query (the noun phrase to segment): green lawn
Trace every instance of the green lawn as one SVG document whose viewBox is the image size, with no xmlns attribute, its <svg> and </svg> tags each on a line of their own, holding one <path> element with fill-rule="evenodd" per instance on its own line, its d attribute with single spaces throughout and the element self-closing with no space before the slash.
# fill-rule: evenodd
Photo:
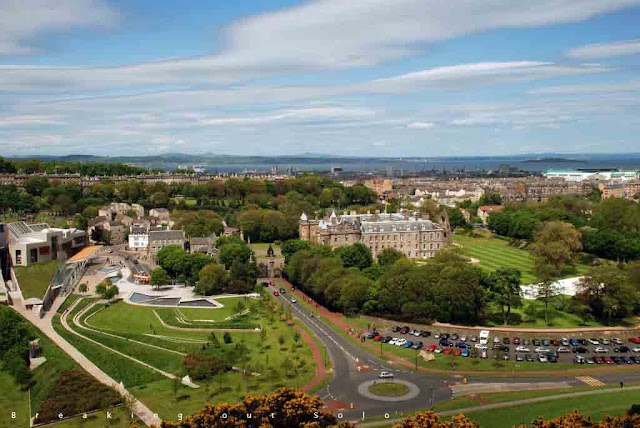
<svg viewBox="0 0 640 428">
<path fill-rule="evenodd" d="M 381 382 L 374 384 L 369 387 L 369 392 L 376 395 L 380 396 L 391 397 L 397 397 L 405 395 L 409 392 L 409 388 L 405 385 L 401 383 L 391 382 Z"/>
<path fill-rule="evenodd" d="M 546 419 L 556 417 L 577 410 L 581 415 L 589 416 L 595 420 L 601 420 L 604 414 L 619 415 L 640 401 L 640 391 L 621 390 L 620 392 L 607 393 L 535 403 L 521 406 L 466 413 L 469 418 L 479 423 L 481 427 L 502 428 L 510 428 L 524 423 L 528 424 L 541 415 Z"/>
<path fill-rule="evenodd" d="M 253 243 L 249 245 L 258 258 L 262 258 L 266 257 L 267 251 L 270 244 L 268 243 Z M 280 246 L 272 243 L 271 245 L 274 252 L 274 258 L 284 258 L 281 252 Z"/>
<path fill-rule="evenodd" d="M 177 418 L 178 413 L 188 414 L 198 411 L 206 402 L 238 401 L 247 394 L 267 393 L 283 386 L 302 386 L 310 381 L 315 373 L 310 350 L 302 340 L 295 342 L 292 327 L 276 317 L 271 321 L 257 317 L 256 324 L 262 323 L 267 333 L 263 344 L 259 333 L 231 332 L 232 344 L 221 344 L 230 347 L 239 342 L 244 342 L 250 350 L 250 360 L 247 366 L 249 371 L 260 373 L 257 377 L 247 376 L 234 372 L 219 375 L 207 382 L 197 381 L 201 388 L 195 389 L 181 386 L 177 394 L 173 392 L 172 381 L 146 368 L 76 336 L 71 337 L 69 332 L 62 334 L 97 365 L 115 379 L 124 381 L 130 392 L 163 418 L 173 420 Z M 143 343 L 185 353 L 198 351 L 207 340 L 211 332 L 203 331 L 183 331 L 165 328 L 152 311 L 160 309 L 117 302 L 108 306 L 98 305 L 79 320 L 89 327 L 121 336 L 122 339 L 107 336 L 98 332 L 89 332 L 76 326 L 72 327 L 81 334 L 133 357 L 169 372 L 181 375 L 185 374 L 181 364 L 184 357 L 127 340 L 134 339 Z M 256 301 L 258 314 L 271 312 L 262 301 Z M 283 366 L 286 359 L 297 365 L 297 375 Z M 69 315 L 68 321 L 87 304 L 80 302 L 81 307 Z M 53 321 L 57 331 L 60 327 L 58 314 Z M 217 309 L 196 309 L 198 314 Z M 218 339 L 223 342 L 221 333 L 216 333 Z M 280 344 L 280 336 L 284 342 Z"/>
<path fill-rule="evenodd" d="M 76 417 L 52 424 L 46 426 L 49 428 L 103 428 L 106 426 L 109 428 L 130 428 L 130 423 L 129 416 L 123 406 L 118 408 L 110 409 L 111 417 L 108 425 L 106 425 L 106 412 L 102 411 L 89 414 L 86 420 L 80 417 Z"/>
<path fill-rule="evenodd" d="M 70 294 L 65 300 L 59 308 L 57 312 L 57 313 L 62 314 L 68 308 L 80 297 L 82 297 L 78 294 Z"/>
<path fill-rule="evenodd" d="M 508 241 L 491 236 L 489 237 L 470 237 L 465 235 L 453 234 L 453 243 L 458 244 L 464 254 L 479 261 L 478 266 L 487 271 L 493 271 L 502 267 L 510 267 L 519 269 L 522 273 L 522 284 L 530 284 L 538 282 L 533 272 L 533 263 L 530 255 L 528 251 L 512 247 L 508 245 Z M 578 265 L 574 272 L 567 273 L 566 277 L 576 276 L 584 274 L 589 270 L 588 266 L 582 265 Z"/>
<path fill-rule="evenodd" d="M 21 427 L 28 427 L 30 418 L 29 412 L 28 393 L 21 390 L 19 386 L 15 384 L 12 376 L 4 372 L 0 371 L 0 397 L 0 428 Z M 12 416 L 12 412 L 15 412 L 15 420 Z"/>
<path fill-rule="evenodd" d="M 37 298 L 42 299 L 49 285 L 61 263 L 55 259 L 51 261 L 41 262 L 26 267 L 22 266 L 16 266 L 14 270 L 18 280 L 20 288 L 25 299 L 34 297 Z"/>
</svg>

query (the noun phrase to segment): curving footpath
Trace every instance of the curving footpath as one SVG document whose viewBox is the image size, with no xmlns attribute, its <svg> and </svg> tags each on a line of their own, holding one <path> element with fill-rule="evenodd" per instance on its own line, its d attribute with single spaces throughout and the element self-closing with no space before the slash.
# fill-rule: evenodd
<svg viewBox="0 0 640 428">
<path fill-rule="evenodd" d="M 182 331 L 207 332 L 238 332 L 258 333 L 262 330 L 258 328 L 254 329 L 244 329 L 222 328 L 206 328 L 184 327 L 180 327 L 172 326 L 164 322 L 155 310 L 153 312 L 157 319 L 159 320 L 163 327 L 173 330 Z"/>
<path fill-rule="evenodd" d="M 83 298 L 79 298 L 71 306 L 61 317 L 61 323 L 66 330 L 83 339 L 130 360 L 138 364 L 157 372 L 166 377 L 173 380 L 179 378 L 172 374 L 168 373 L 149 364 L 116 350 L 83 335 L 70 328 L 67 322 L 67 316 Z M 92 305 L 89 306 L 75 315 L 72 321 L 74 324 L 79 326 L 78 318 L 84 314 Z M 197 387 L 192 384 L 181 381 L 184 384 L 193 387 Z"/>
<path fill-rule="evenodd" d="M 133 412 L 143 423 L 150 427 L 161 425 L 162 420 L 143 403 L 133 397 L 127 390 L 99 368 L 55 331 L 53 328 L 51 320 L 64 300 L 61 295 L 54 303 L 53 307 L 47 312 L 44 318 L 37 317 L 33 312 L 18 306 L 10 306 L 26 318 L 74 360 L 85 370 L 99 381 L 107 385 L 116 389 L 121 395 L 133 398 Z"/>
</svg>

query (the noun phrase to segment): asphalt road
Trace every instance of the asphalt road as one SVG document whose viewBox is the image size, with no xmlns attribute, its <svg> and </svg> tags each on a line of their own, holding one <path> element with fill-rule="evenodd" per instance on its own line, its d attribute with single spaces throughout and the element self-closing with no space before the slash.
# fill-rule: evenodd
<svg viewBox="0 0 640 428">
<path fill-rule="evenodd" d="M 399 417 L 409 412 L 428 408 L 438 403 L 452 398 L 452 390 L 448 385 L 453 382 L 460 383 L 461 377 L 433 375 L 418 373 L 393 364 L 371 353 L 360 348 L 346 339 L 300 304 L 290 302 L 291 295 L 288 293 L 277 298 L 284 304 L 291 307 L 292 312 L 325 346 L 333 364 L 334 376 L 328 386 L 317 394 L 337 413 L 342 413 L 344 419 L 353 421 L 388 414 L 391 419 Z M 381 371 L 393 372 L 395 379 L 412 382 L 421 390 L 415 398 L 404 401 L 392 402 L 379 401 L 365 397 L 358 392 L 358 386 L 364 382 L 377 379 Z M 559 374 L 557 376 L 533 378 L 517 377 L 468 377 L 469 383 L 512 383 L 561 382 L 576 386 L 588 386 L 576 377 Z M 613 373 L 592 376 L 603 382 L 616 384 L 621 381 L 627 383 L 640 381 L 640 372 Z M 277 287 L 269 287 L 271 293 Z M 367 366 L 358 371 L 358 366 Z"/>
<path fill-rule="evenodd" d="M 325 346 L 333 364 L 334 376 L 329 385 L 317 394 L 337 413 L 342 413 L 346 420 L 355 420 L 388 414 L 393 418 L 404 413 L 426 408 L 451 398 L 451 391 L 446 380 L 441 377 L 421 374 L 396 366 L 365 351 L 341 336 L 303 306 L 290 303 L 290 295 L 286 295 L 277 297 L 286 305 L 291 306 L 292 314 L 301 320 Z M 358 392 L 358 386 L 364 382 L 377 379 L 381 371 L 393 372 L 395 379 L 412 382 L 421 390 L 415 398 L 404 401 L 394 402 L 379 401 L 365 397 Z M 358 371 L 358 366 L 367 366 Z M 272 292 L 275 287 L 269 287 Z"/>
</svg>

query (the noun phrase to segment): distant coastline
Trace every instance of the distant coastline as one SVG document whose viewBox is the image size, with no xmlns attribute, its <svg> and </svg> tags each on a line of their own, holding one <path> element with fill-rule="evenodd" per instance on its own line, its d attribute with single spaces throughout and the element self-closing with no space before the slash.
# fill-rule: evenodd
<svg viewBox="0 0 640 428">
<path fill-rule="evenodd" d="M 561 157 L 546 157 L 542 158 L 527 159 L 522 161 L 522 163 L 546 163 L 550 162 L 559 163 L 589 163 L 588 160 L 571 158 Z"/>
</svg>

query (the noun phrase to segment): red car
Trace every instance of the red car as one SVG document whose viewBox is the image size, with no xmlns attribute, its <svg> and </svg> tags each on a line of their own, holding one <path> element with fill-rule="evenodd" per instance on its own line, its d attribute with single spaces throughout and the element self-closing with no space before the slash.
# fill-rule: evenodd
<svg viewBox="0 0 640 428">
<path fill-rule="evenodd" d="M 460 356 L 461 353 L 461 349 L 459 348 L 454 348 L 454 351 L 453 352 L 454 356 Z"/>
<path fill-rule="evenodd" d="M 437 348 L 437 344 L 433 343 L 429 345 L 426 350 L 430 352 L 434 352 Z"/>
<path fill-rule="evenodd" d="M 605 363 L 609 365 L 614 364 L 614 361 L 609 357 L 605 357 Z"/>
<path fill-rule="evenodd" d="M 277 297 L 278 295 L 279 297 L 279 292 L 278 291 L 274 291 L 273 294 L 273 295 Z"/>
<path fill-rule="evenodd" d="M 376 336 L 372 339 L 377 342 L 381 341 L 384 337 L 380 335 Z"/>
<path fill-rule="evenodd" d="M 444 355 L 448 355 L 452 353 L 453 349 L 454 348 L 448 347 L 446 348 L 442 351 L 443 356 Z"/>
<path fill-rule="evenodd" d="M 515 337 L 513 340 L 513 344 L 518 345 L 520 344 L 520 339 L 519 337 Z"/>
<path fill-rule="evenodd" d="M 635 344 L 640 344 L 640 337 L 631 337 L 630 336 L 629 341 Z"/>
</svg>

